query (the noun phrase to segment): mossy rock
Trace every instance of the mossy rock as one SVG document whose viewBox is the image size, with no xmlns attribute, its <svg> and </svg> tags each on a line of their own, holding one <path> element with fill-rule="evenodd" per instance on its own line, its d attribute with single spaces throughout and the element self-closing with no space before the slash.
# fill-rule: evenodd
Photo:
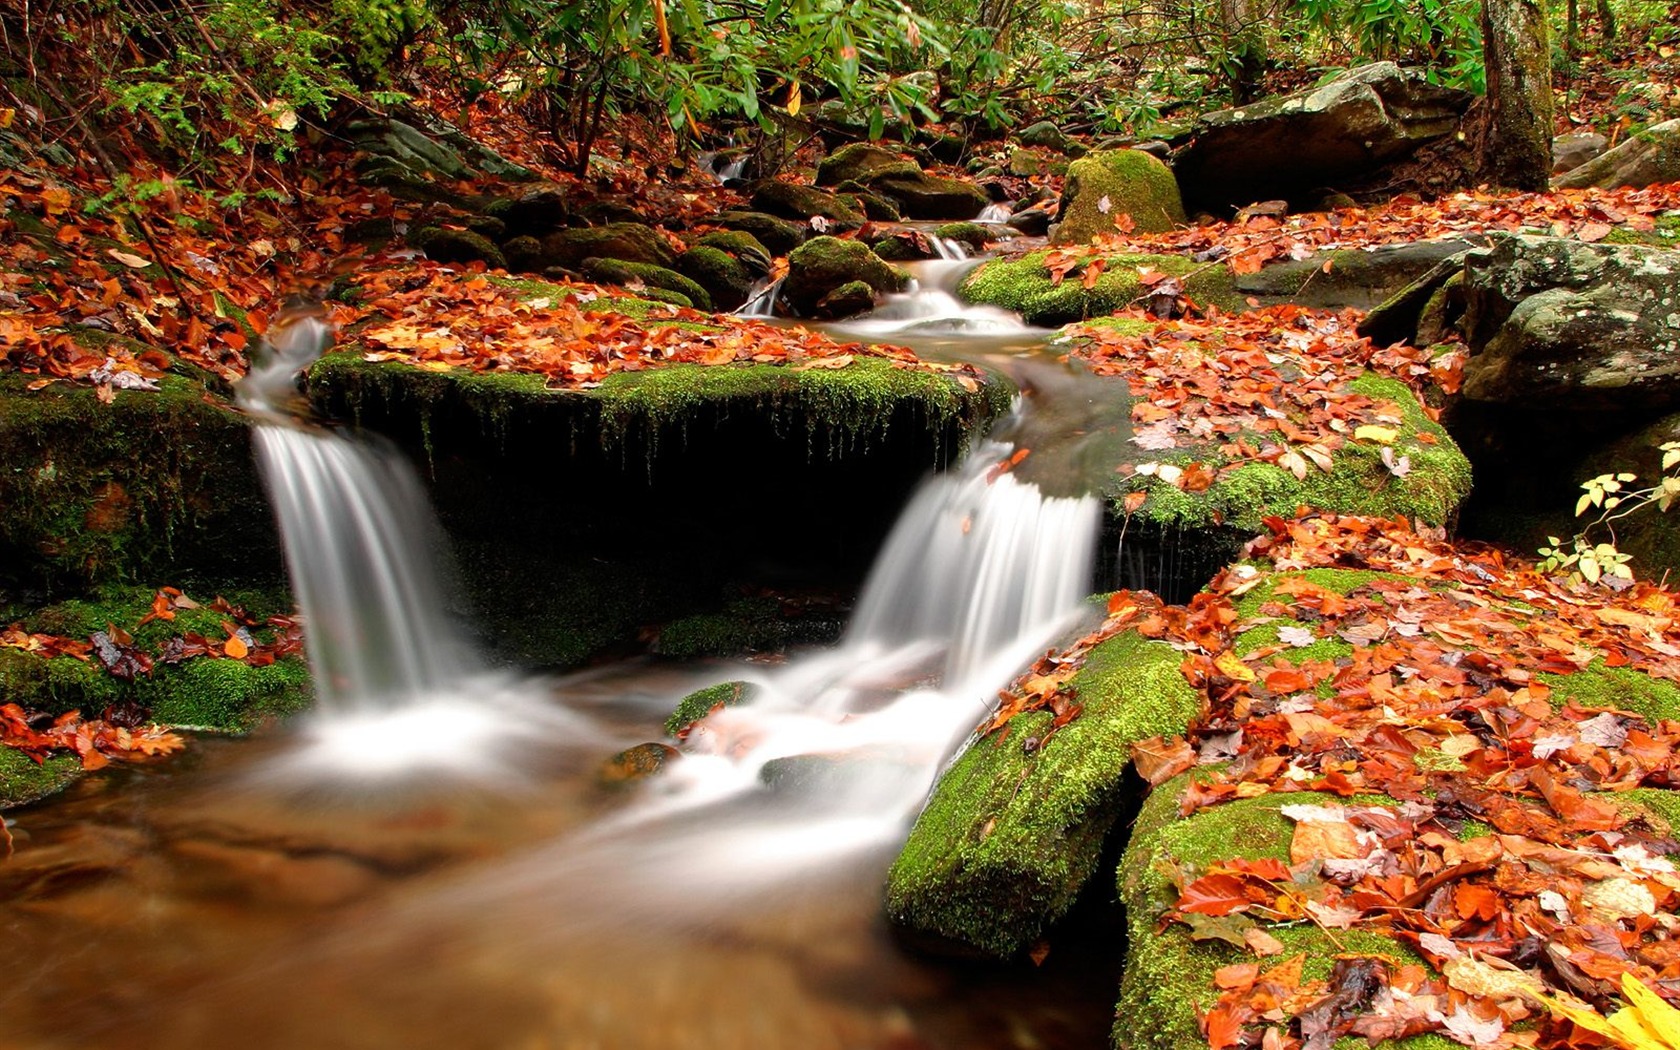
<svg viewBox="0 0 1680 1050">
<path fill-rule="evenodd" d="M 1143 805 L 1119 869 L 1118 891 L 1127 913 L 1128 934 L 1125 966 L 1112 1041 L 1117 1050 L 1205 1050 L 1207 1044 L 1196 1019 L 1219 998 L 1213 974 L 1220 967 L 1253 959 L 1252 953 L 1218 940 L 1195 942 L 1186 926 L 1176 924 L 1157 930 L 1159 919 L 1178 897 L 1162 869 L 1172 864 L 1196 871 L 1215 861 L 1233 858 L 1288 860 L 1294 825 L 1278 811 L 1287 804 L 1398 804 L 1375 795 L 1352 800 L 1311 792 L 1293 792 L 1232 801 L 1180 820 L 1177 807 L 1193 772 L 1157 787 Z M 1304 953 L 1304 982 L 1327 978 L 1340 954 L 1358 954 L 1385 958 L 1397 965 L 1426 965 L 1425 960 L 1402 942 L 1377 932 L 1357 929 L 1336 932 L 1336 943 L 1315 926 L 1270 926 L 1266 930 L 1286 945 L 1281 959 Z M 1389 1050 L 1445 1050 L 1456 1045 L 1435 1034 L 1377 1044 Z"/>
<path fill-rule="evenodd" d="M 78 760 L 72 756 L 62 755 L 51 757 L 39 764 L 22 752 L 6 747 L 0 747 L 0 810 L 28 803 L 58 792 L 76 779 L 81 772 Z"/>
<path fill-rule="evenodd" d="M 66 656 L 48 657 L 14 648 L 0 648 L 0 694 L 8 702 L 57 715 L 75 709 L 92 718 L 111 705 L 133 703 L 147 710 L 151 720 L 164 724 L 229 731 L 244 731 L 265 716 L 290 714 L 305 706 L 310 695 L 308 670 L 302 656 L 289 657 L 261 667 L 221 657 L 195 657 L 174 665 L 156 661 L 151 673 L 126 680 L 112 676 L 99 663 Z M 112 625 L 131 632 L 135 648 L 156 659 L 166 641 L 188 632 L 222 638 L 225 615 L 207 607 L 177 611 L 175 619 L 137 623 L 150 609 L 153 589 L 111 586 L 92 597 L 64 602 L 18 617 L 26 630 L 83 639 Z M 292 604 L 283 590 L 227 592 L 228 599 L 260 617 L 289 612 Z"/>
<path fill-rule="evenodd" d="M 866 218 L 860 207 L 840 196 L 818 188 L 771 180 L 760 184 L 751 198 L 751 205 L 755 210 L 784 218 L 805 222 L 813 218 L 825 219 L 832 229 L 851 230 L 862 226 Z M 762 241 L 763 237 L 757 230 L 749 230 Z"/>
<path fill-rule="evenodd" d="M 853 201 L 861 208 L 868 219 L 877 222 L 900 222 L 903 218 L 903 214 L 897 203 L 890 199 L 873 192 L 864 184 L 854 181 L 849 181 L 840 185 L 837 189 L 845 199 Z"/>
<path fill-rule="evenodd" d="M 717 223 L 728 230 L 740 231 L 750 235 L 776 256 L 786 255 L 803 243 L 809 236 L 809 227 L 799 222 L 795 222 L 762 212 L 738 211 L 725 211 L 716 216 Z"/>
<path fill-rule="evenodd" d="M 441 263 L 464 263 L 481 262 L 492 269 L 507 269 L 507 260 L 502 251 L 484 234 L 468 229 L 453 229 L 436 226 L 425 226 L 411 232 L 407 238 L 412 246 L 425 252 L 428 258 Z"/>
<path fill-rule="evenodd" d="M 934 230 L 934 235 L 945 240 L 959 242 L 976 251 L 984 249 L 987 243 L 994 239 L 994 234 L 986 226 L 973 222 L 964 221 L 945 224 Z"/>
<path fill-rule="evenodd" d="M 755 277 L 762 277 L 769 274 L 773 260 L 773 253 L 753 235 L 743 230 L 718 230 L 706 233 L 697 240 L 697 246 L 713 248 L 725 252 L 739 262 Z"/>
<path fill-rule="evenodd" d="M 874 144 L 861 142 L 848 144 L 819 162 L 815 181 L 817 186 L 836 187 L 848 182 L 866 183 L 873 177 L 888 174 L 920 174 L 921 169 L 915 162 Z"/>
<path fill-rule="evenodd" d="M 1088 244 L 1099 234 L 1116 232 L 1115 221 L 1122 215 L 1129 215 L 1137 232 L 1165 232 L 1188 223 L 1176 180 L 1168 167 L 1150 154 L 1131 149 L 1093 153 L 1070 164 L 1057 224 L 1051 238 L 1054 244 Z"/>
<path fill-rule="evenodd" d="M 942 776 L 887 877 L 886 908 L 890 921 L 921 940 L 1004 959 L 1022 952 L 1067 911 L 1096 868 L 1102 846 L 1122 807 L 1122 778 L 1129 765 L 1131 744 L 1157 735 L 1182 733 L 1200 708 L 1200 698 L 1180 673 L 1181 656 L 1169 646 L 1128 632 L 1096 646 L 1072 684 L 1083 713 L 1044 741 L 1052 715 L 1042 711 L 1014 718 L 1006 730 L 975 741 Z"/>
<path fill-rule="evenodd" d="M 905 277 L 878 257 L 863 242 L 824 236 L 816 238 L 799 247 L 789 257 L 789 272 L 782 291 L 783 300 L 802 315 L 810 316 L 821 301 L 837 288 L 855 282 L 862 282 L 876 292 L 899 291 L 906 285 Z"/>
<path fill-rule="evenodd" d="M 745 263 L 722 249 L 700 244 L 679 256 L 675 264 L 676 271 L 701 288 L 713 309 L 728 311 L 739 308 L 747 299 L 753 284 L 753 274 Z M 749 240 L 747 235 L 736 234 Z"/>
<path fill-rule="evenodd" d="M 605 226 L 565 229 L 548 234 L 541 239 L 544 267 L 558 266 L 576 270 L 589 258 L 602 258 L 669 267 L 674 261 L 675 253 L 658 232 L 647 226 L 636 223 L 613 223 Z"/>
<path fill-rule="evenodd" d="M 692 692 L 682 699 L 664 724 L 665 732 L 672 736 L 680 735 L 694 724 L 720 708 L 736 706 L 751 700 L 754 694 L 754 687 L 748 683 L 739 681 L 721 683 Z"/>
<path fill-rule="evenodd" d="M 895 201 L 906 218 L 921 220 L 967 220 L 977 217 L 990 202 L 985 192 L 970 182 L 933 176 L 918 172 L 912 173 L 876 175 L 868 183 L 871 190 Z"/>
<path fill-rule="evenodd" d="M 1274 515 L 1291 516 L 1298 507 L 1376 517 L 1402 516 L 1441 526 L 1451 520 L 1471 489 L 1471 464 L 1446 431 L 1427 416 L 1411 389 L 1399 381 L 1366 373 L 1350 382 L 1351 390 L 1396 407 L 1402 419 L 1393 443 L 1386 445 L 1350 437 L 1333 455 L 1330 472 L 1310 466 L 1304 479 L 1275 464 L 1255 461 L 1242 464 L 1201 492 L 1191 492 L 1138 475 L 1125 484 L 1127 488 L 1146 488 L 1150 496 L 1136 513 L 1145 521 L 1170 529 L 1221 529 L 1239 538 L 1262 530 L 1264 519 Z M 1222 463 L 1210 450 L 1171 450 L 1160 452 L 1137 451 L 1137 457 L 1164 462 L 1202 462 L 1216 468 Z M 1395 476 L 1381 457 L 1386 447 L 1394 457 L 1409 459 L 1410 471 L 1403 477 Z M 1117 505 L 1124 492 L 1114 493 Z"/>
<path fill-rule="evenodd" d="M 855 280 L 842 285 L 828 292 L 813 308 L 812 316 L 818 319 L 838 319 L 866 312 L 875 306 L 876 292 L 865 280 Z"/>
<path fill-rule="evenodd" d="M 278 549 L 272 519 L 254 466 L 249 422 L 196 381 L 179 376 L 163 377 L 160 391 L 116 391 L 110 404 L 102 403 L 92 389 L 58 382 L 38 391 L 25 390 L 29 376 L 0 376 L 0 565 L 0 594 L 13 587 L 49 592 L 72 592 L 99 582 L 144 579 L 182 583 L 193 575 L 267 575 L 278 570 Z"/>
<path fill-rule="evenodd" d="M 621 751 L 603 763 L 597 774 L 597 780 L 603 787 L 616 788 L 644 780 L 661 772 L 667 764 L 681 759 L 681 752 L 667 744 L 656 742 L 647 742 Z"/>
<path fill-rule="evenodd" d="M 583 263 L 582 272 L 589 280 L 626 286 L 640 285 L 650 289 L 661 289 L 679 294 L 696 308 L 706 311 L 713 309 L 712 301 L 706 290 L 693 280 L 676 271 L 663 266 L 604 258 L 592 258 Z"/>
<path fill-rule="evenodd" d="M 1029 324 L 1052 327 L 1109 314 L 1143 300 L 1149 291 L 1140 281 L 1140 267 L 1187 280 L 1189 297 L 1201 305 L 1213 304 L 1229 310 L 1243 310 L 1247 306 L 1235 291 L 1229 270 L 1223 266 L 1209 267 L 1182 256 L 1116 253 L 1103 256 L 1105 269 L 1092 288 L 1086 289 L 1077 273 L 1055 283 L 1045 264 L 1049 251 L 1034 252 L 1015 260 L 997 259 L 985 261 L 960 283 L 957 294 L 968 302 L 996 306 L 1019 312 Z"/>
</svg>

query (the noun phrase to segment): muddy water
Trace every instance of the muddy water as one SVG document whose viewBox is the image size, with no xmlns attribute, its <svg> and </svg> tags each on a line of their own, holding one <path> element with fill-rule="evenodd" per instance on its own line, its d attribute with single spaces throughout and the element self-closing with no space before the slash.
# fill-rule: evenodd
<svg viewBox="0 0 1680 1050">
<path fill-rule="evenodd" d="M 524 756 L 520 782 L 491 789 L 424 785 L 353 795 L 275 787 L 258 774 L 287 744 L 282 729 L 243 739 L 196 738 L 185 756 L 163 765 L 95 774 L 58 799 L 14 812 L 15 854 L 0 867 L 0 1046 L 11 1048 L 164 1047 L 645 1048 L 894 1048 L 1092 1048 L 1106 1045 L 1120 943 L 1113 928 L 1090 925 L 1085 943 L 1057 942 L 1043 967 L 993 968 L 931 963 L 896 946 L 877 917 L 886 855 L 851 857 L 791 884 L 697 884 L 685 878 L 680 849 L 665 856 L 594 831 L 631 804 L 635 789 L 601 787 L 595 770 L 615 746 L 653 738 L 676 696 L 730 672 L 628 665 L 556 683 L 555 699 L 608 725 L 611 742 Z M 695 816 L 689 833 L 728 834 L 727 816 Z"/>
</svg>

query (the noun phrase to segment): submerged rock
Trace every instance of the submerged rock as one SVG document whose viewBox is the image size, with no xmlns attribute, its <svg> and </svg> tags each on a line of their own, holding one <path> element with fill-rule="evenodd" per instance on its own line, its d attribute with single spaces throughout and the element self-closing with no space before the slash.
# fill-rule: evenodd
<svg viewBox="0 0 1680 1050">
<path fill-rule="evenodd" d="M 1207 114 L 1198 120 L 1193 139 L 1176 154 L 1174 168 L 1185 201 L 1194 208 L 1237 206 L 1274 198 L 1301 200 L 1341 182 L 1367 176 L 1389 163 L 1405 158 L 1420 147 L 1455 131 L 1472 98 L 1467 92 L 1428 83 L 1420 72 L 1404 71 L 1392 62 L 1378 62 L 1344 72 L 1325 84 L 1301 93 Z"/>
<path fill-rule="evenodd" d="M 642 780 L 660 773 L 666 765 L 681 758 L 682 754 L 678 749 L 667 744 L 658 742 L 648 742 L 621 751 L 603 763 L 597 774 L 597 779 L 603 786 L 616 787 Z"/>
<path fill-rule="evenodd" d="M 1059 212 L 1060 221 L 1052 232 L 1053 244 L 1088 244 L 1099 234 L 1115 232 L 1117 219 L 1129 215 L 1132 229 L 1142 232 L 1165 232 L 1188 222 L 1173 173 L 1155 157 L 1134 149 L 1094 153 L 1074 162 L 1069 169 Z"/>
</svg>

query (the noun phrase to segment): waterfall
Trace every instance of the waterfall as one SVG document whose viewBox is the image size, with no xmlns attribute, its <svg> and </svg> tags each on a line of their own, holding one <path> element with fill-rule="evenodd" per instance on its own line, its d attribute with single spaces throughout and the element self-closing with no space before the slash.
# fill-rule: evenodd
<svg viewBox="0 0 1680 1050">
<path fill-rule="evenodd" d="M 958 241 L 929 234 L 927 238 L 940 260 L 957 261 L 969 259 L 969 254 L 966 245 Z"/>
<path fill-rule="evenodd" d="M 304 731 L 312 747 L 300 761 L 309 771 L 403 772 L 416 767 L 442 767 L 462 772 L 486 771 L 508 733 L 526 734 L 533 726 L 525 695 L 512 679 L 491 673 L 449 617 L 451 594 L 442 581 L 443 537 L 413 470 L 394 447 L 299 421 L 295 376 L 321 355 L 333 338 L 330 327 L 314 316 L 283 316 L 270 328 L 268 359 L 239 383 L 238 403 L 259 420 L 254 433 L 258 462 L 278 523 L 294 595 L 302 614 L 316 703 Z"/>
<path fill-rule="evenodd" d="M 994 203 L 986 206 L 981 212 L 975 221 L 983 223 L 1005 223 L 1013 213 L 1009 204 L 1005 203 Z"/>
<path fill-rule="evenodd" d="M 775 316 L 775 308 L 785 277 L 773 279 L 765 278 L 757 282 L 750 290 L 745 304 L 734 315 L 743 318 L 771 318 Z"/>
</svg>

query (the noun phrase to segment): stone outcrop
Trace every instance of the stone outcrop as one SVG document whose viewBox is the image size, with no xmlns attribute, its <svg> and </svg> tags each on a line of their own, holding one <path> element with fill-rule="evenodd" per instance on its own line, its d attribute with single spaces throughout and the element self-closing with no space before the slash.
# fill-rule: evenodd
<svg viewBox="0 0 1680 1050">
<path fill-rule="evenodd" d="M 1642 187 L 1657 183 L 1680 181 L 1680 118 L 1655 125 L 1632 135 L 1618 146 L 1554 179 L 1552 185 L 1554 189 L 1597 187 L 1601 188 Z"/>
<path fill-rule="evenodd" d="M 902 290 L 906 281 L 904 275 L 879 258 L 862 242 L 825 236 L 812 239 L 789 255 L 789 271 L 782 293 L 782 300 L 802 316 L 815 316 L 819 305 L 832 293 L 846 285 L 861 282 L 877 293 Z M 831 300 L 826 316 L 838 316 L 833 310 L 841 304 L 857 307 L 855 295 L 849 295 L 840 300 Z"/>
<path fill-rule="evenodd" d="M 1173 166 L 1184 198 L 1191 208 L 1220 208 L 1271 199 L 1301 201 L 1339 183 L 1365 176 L 1456 130 L 1471 100 L 1469 93 L 1428 83 L 1420 74 L 1404 71 L 1390 61 L 1355 68 L 1310 91 L 1204 115 L 1196 125 L 1193 139 L 1176 153 Z"/>
</svg>

